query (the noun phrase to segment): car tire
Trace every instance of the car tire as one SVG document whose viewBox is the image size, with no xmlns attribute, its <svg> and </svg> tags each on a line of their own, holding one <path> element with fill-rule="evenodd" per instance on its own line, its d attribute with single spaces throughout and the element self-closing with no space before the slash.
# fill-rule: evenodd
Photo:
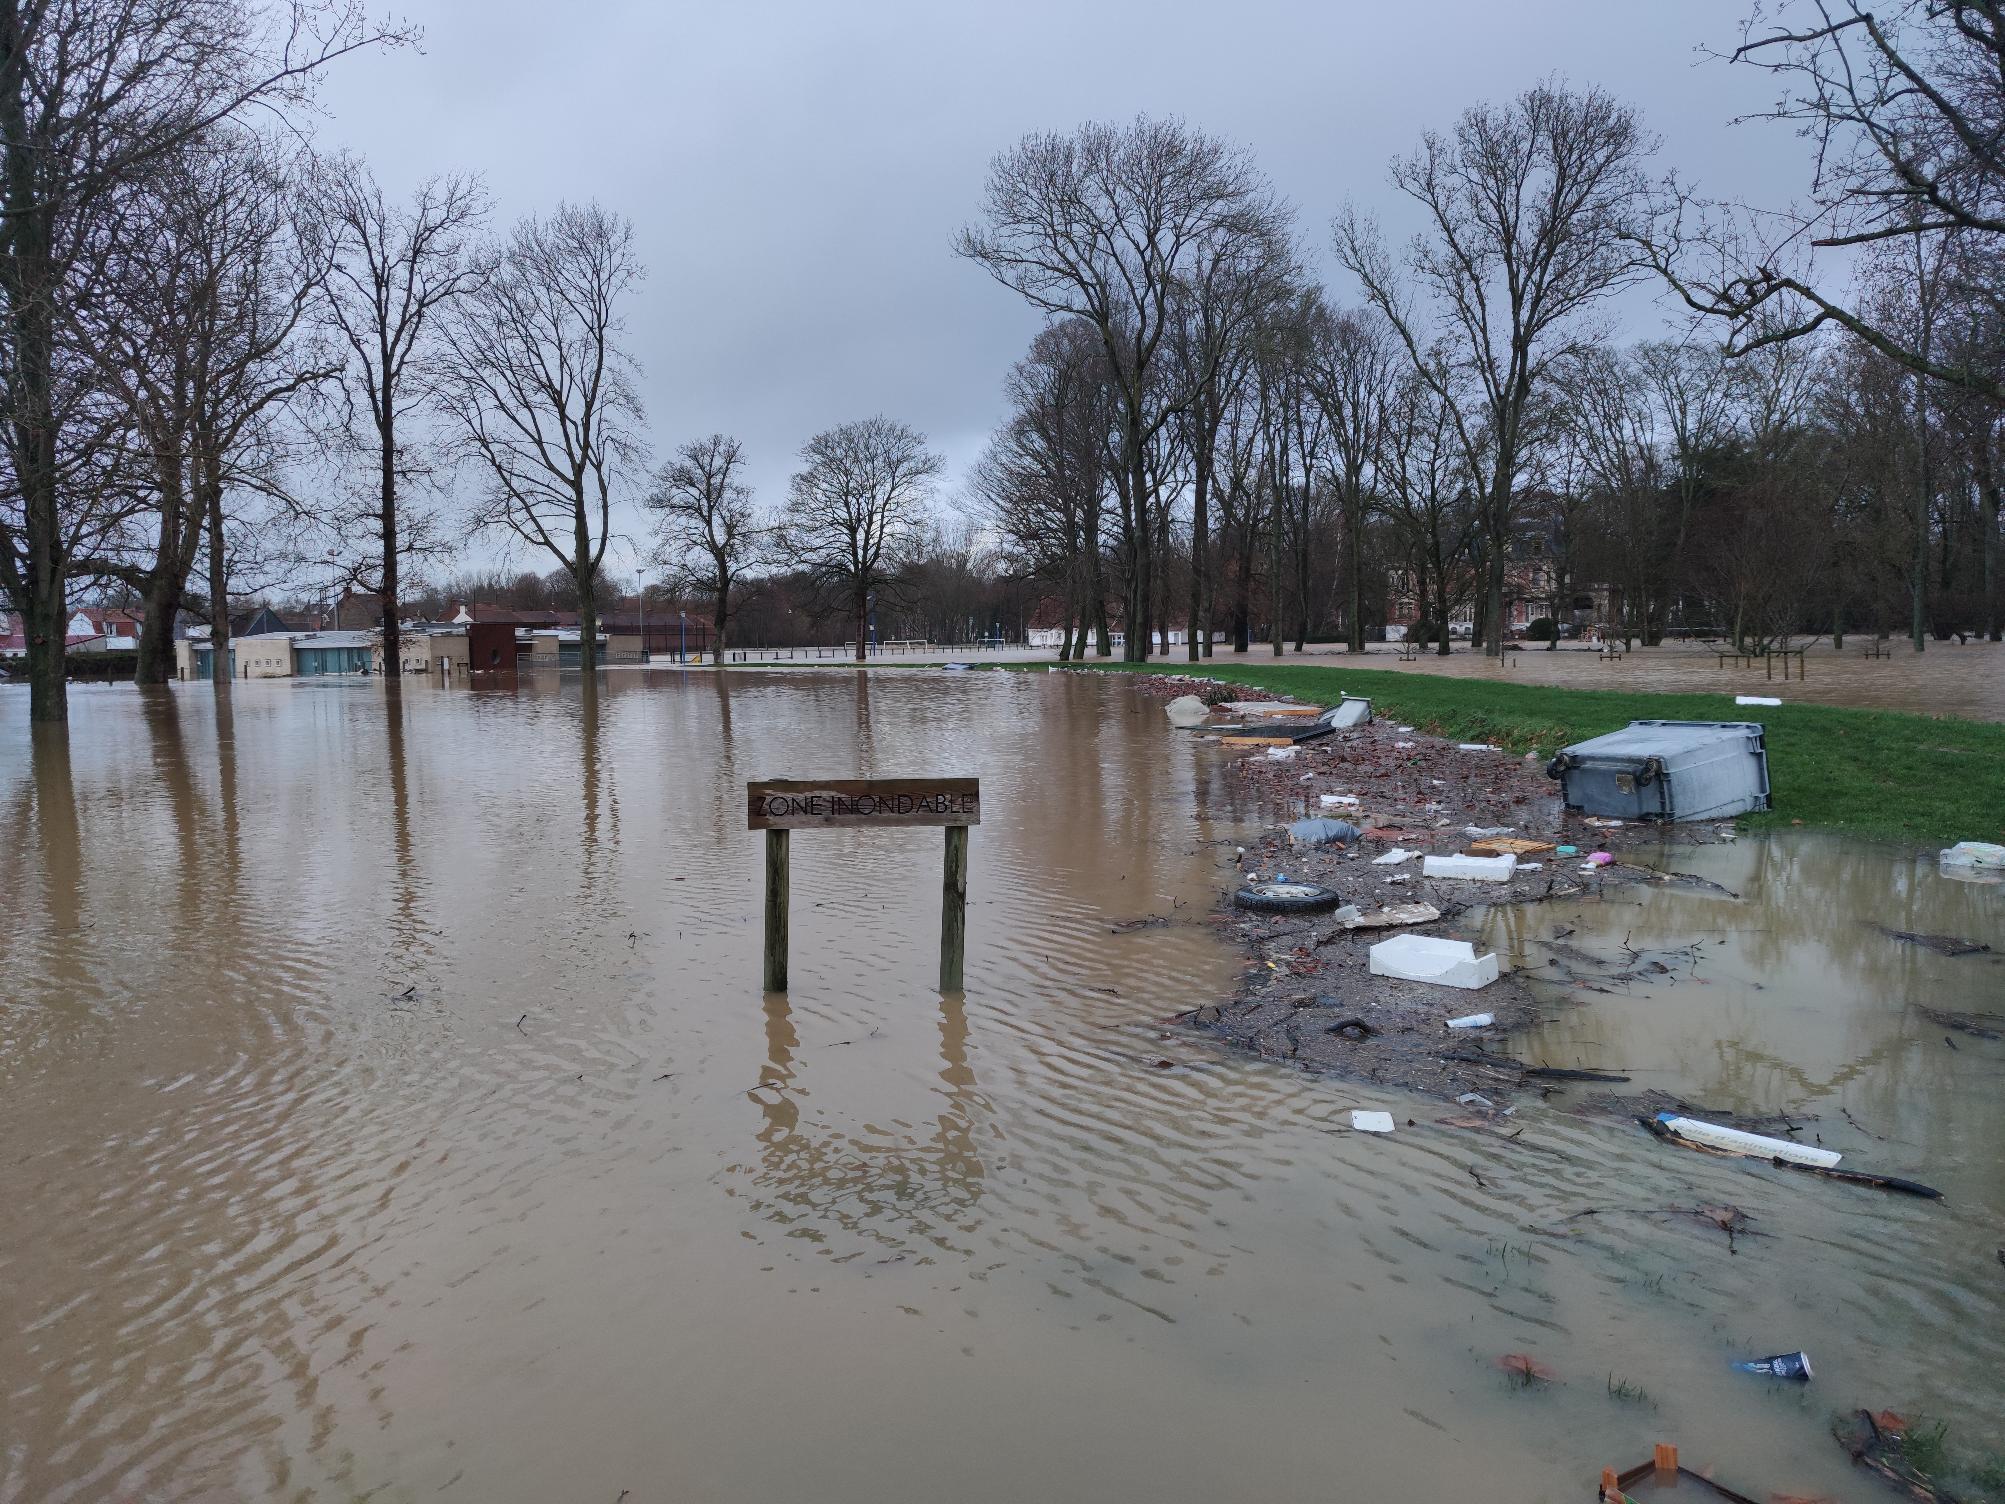
<svg viewBox="0 0 2005 1504">
<path fill-rule="evenodd" d="M 1284 914 L 1323 912 L 1337 908 L 1343 901 L 1339 893 L 1322 885 L 1303 882 L 1259 882 L 1246 885 L 1234 892 L 1233 901 L 1237 907 L 1254 912 Z"/>
</svg>

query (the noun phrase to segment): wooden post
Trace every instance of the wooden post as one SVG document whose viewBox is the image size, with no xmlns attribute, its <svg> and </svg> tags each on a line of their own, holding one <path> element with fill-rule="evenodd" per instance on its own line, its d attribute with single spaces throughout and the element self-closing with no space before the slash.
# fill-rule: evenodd
<svg viewBox="0 0 2005 1504">
<path fill-rule="evenodd" d="M 949 825 L 945 829 L 943 893 L 939 991 L 949 993 L 962 991 L 966 925 L 965 912 L 968 876 L 969 826 Z"/>
<path fill-rule="evenodd" d="M 789 845 L 790 831 L 784 828 L 766 830 L 764 957 L 764 989 L 768 992 L 785 992 L 788 987 L 790 856 Z"/>
<path fill-rule="evenodd" d="M 1671 1478 L 1678 1472 L 1677 1448 L 1673 1445 L 1658 1443 L 1654 1447 L 1653 1458 L 1654 1470 L 1660 1480 Z"/>
</svg>

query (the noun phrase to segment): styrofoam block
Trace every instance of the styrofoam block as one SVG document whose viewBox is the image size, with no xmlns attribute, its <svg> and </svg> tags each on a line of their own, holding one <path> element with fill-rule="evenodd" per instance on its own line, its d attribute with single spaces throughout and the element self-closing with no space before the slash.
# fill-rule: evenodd
<svg viewBox="0 0 2005 1504">
<path fill-rule="evenodd" d="M 1500 967 L 1495 952 L 1478 957 L 1468 942 L 1415 934 L 1405 934 L 1369 947 L 1369 968 L 1370 974 L 1471 990 L 1479 989 L 1498 979 Z"/>
<path fill-rule="evenodd" d="M 1515 872 L 1517 858 L 1511 854 L 1489 857 L 1459 855 L 1428 855 L 1423 860 L 1422 875 L 1429 878 L 1446 878 L 1501 882 L 1509 881 Z"/>
</svg>

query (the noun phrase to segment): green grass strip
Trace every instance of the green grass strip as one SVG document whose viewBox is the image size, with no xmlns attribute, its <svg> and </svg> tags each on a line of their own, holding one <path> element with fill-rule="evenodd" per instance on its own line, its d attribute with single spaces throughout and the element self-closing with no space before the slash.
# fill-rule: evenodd
<svg viewBox="0 0 2005 1504">
<path fill-rule="evenodd" d="M 1375 713 L 1435 736 L 1493 743 L 1519 754 L 1534 750 L 1543 760 L 1561 747 L 1647 719 L 1722 721 L 1758 720 L 1765 726 L 1774 809 L 1741 822 L 1756 829 L 1800 823 L 1879 838 L 1920 842 L 2005 839 L 2005 725 L 1901 712 L 1796 704 L 1773 707 L 1737 707 L 1732 695 L 1589 690 L 1506 683 L 1331 665 L 1270 665 L 1216 660 L 1204 664 L 1091 662 L 1072 667 L 1217 678 L 1321 704 L 1335 704 L 1340 691 L 1372 698 Z"/>
</svg>

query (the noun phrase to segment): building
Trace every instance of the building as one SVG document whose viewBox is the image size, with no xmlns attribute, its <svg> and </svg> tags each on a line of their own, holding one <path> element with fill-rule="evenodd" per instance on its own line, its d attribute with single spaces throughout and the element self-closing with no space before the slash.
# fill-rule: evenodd
<svg viewBox="0 0 2005 1504">
<path fill-rule="evenodd" d="M 608 615 L 600 618 L 599 627 L 605 637 L 608 654 L 613 661 L 639 661 L 643 658 L 679 661 L 698 661 L 708 656 L 712 637 L 712 624 L 679 611 L 666 611 L 645 617 Z"/>
<path fill-rule="evenodd" d="M 1551 553 L 1545 523 L 1534 519 L 1521 527 L 1505 563 L 1503 608 L 1506 630 L 1522 634 L 1532 621 L 1545 617 L 1584 632 L 1620 619 L 1621 593 L 1604 582 L 1572 582 L 1563 601 L 1558 598 L 1558 570 Z M 1459 603 L 1448 612 L 1449 634 L 1454 637 L 1471 636 L 1478 610 L 1487 596 L 1487 575 L 1481 560 L 1463 560 L 1457 567 L 1452 594 Z M 1388 638 L 1403 639 L 1420 617 L 1418 582 L 1413 572 L 1402 568 L 1389 571 L 1387 583 Z M 1438 598 L 1430 603 L 1431 614 L 1439 614 Z"/>
<path fill-rule="evenodd" d="M 122 608 L 104 608 L 85 607 L 73 609 L 66 627 L 66 639 L 72 651 L 128 651 L 137 649 L 142 620 L 140 613 Z"/>
<path fill-rule="evenodd" d="M 406 676 L 436 674 L 446 678 L 463 677 L 469 667 L 469 628 L 429 624 L 402 624 L 399 636 L 399 671 Z M 371 672 L 384 673 L 383 650 L 380 633 L 371 633 L 372 655 Z"/>
<path fill-rule="evenodd" d="M 260 633 L 232 639 L 228 646 L 226 672 L 234 679 L 365 677 L 383 673 L 380 633 L 359 631 Z M 447 675 L 466 672 L 466 641 L 464 632 L 413 630 L 400 640 L 400 657 L 404 674 L 436 673 L 441 658 L 448 662 Z M 214 653 L 205 636 L 176 642 L 176 677 L 185 680 L 208 680 L 214 675 Z"/>
<path fill-rule="evenodd" d="M 294 673 L 292 634 L 280 633 L 233 638 L 228 645 L 225 671 L 231 679 L 259 679 L 289 677 Z M 191 636 L 175 642 L 176 677 L 185 680 L 210 680 L 215 672 L 215 654 L 205 633 L 200 637 Z"/>
</svg>

